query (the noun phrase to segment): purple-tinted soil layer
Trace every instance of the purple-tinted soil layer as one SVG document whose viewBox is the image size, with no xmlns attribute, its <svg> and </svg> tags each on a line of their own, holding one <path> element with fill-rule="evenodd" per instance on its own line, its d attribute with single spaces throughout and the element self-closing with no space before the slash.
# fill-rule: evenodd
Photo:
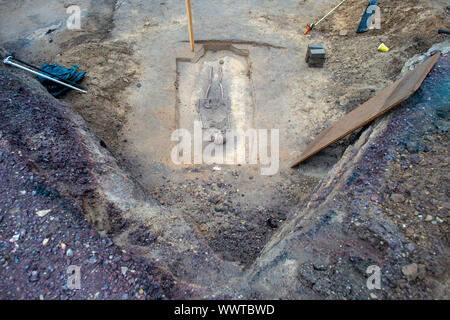
<svg viewBox="0 0 450 320">
<path fill-rule="evenodd" d="M 64 115 L 65 106 L 50 97 L 34 94 L 24 83 L 8 72 L 0 70 L 0 179 L 0 299 L 164 299 L 190 296 L 189 291 L 176 286 L 171 278 L 147 262 L 139 259 L 115 245 L 108 236 L 102 238 L 93 226 L 86 221 L 82 208 L 83 204 L 95 197 L 95 179 L 91 176 L 95 169 L 86 156 L 86 151 L 76 131 Z M 67 270 L 70 265 L 81 266 L 81 290 L 71 290 L 68 286 Z M 117 218 L 111 206 L 111 220 Z M 120 227 L 121 222 L 118 218 L 114 225 Z"/>
</svg>

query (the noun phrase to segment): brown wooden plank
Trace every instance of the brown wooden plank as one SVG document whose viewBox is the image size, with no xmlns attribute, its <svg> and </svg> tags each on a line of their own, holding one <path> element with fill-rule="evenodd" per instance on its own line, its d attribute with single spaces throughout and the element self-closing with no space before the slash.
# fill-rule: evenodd
<svg viewBox="0 0 450 320">
<path fill-rule="evenodd" d="M 388 87 L 379 92 L 376 96 L 369 100 L 352 111 L 339 120 L 334 124 L 320 133 L 316 138 L 303 152 L 299 159 L 291 165 L 292 168 L 296 166 L 313 155 L 359 128 L 367 124 L 407 99 L 418 89 L 439 58 L 440 52 L 430 57 L 419 65 L 413 70 L 409 72 L 402 78 L 398 80 Z"/>
</svg>

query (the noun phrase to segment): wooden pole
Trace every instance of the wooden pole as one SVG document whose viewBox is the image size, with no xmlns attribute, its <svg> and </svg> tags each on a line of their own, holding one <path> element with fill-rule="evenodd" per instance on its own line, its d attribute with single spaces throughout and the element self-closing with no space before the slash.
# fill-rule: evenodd
<svg viewBox="0 0 450 320">
<path fill-rule="evenodd" d="M 189 37 L 190 43 L 191 51 L 194 52 L 194 37 L 192 20 L 192 16 L 191 5 L 190 0 L 186 0 L 186 4 L 188 20 Z"/>
</svg>

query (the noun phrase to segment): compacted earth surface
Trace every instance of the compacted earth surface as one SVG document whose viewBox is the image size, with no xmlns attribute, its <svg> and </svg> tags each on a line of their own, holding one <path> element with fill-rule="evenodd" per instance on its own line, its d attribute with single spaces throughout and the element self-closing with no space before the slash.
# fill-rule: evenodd
<svg viewBox="0 0 450 320">
<path fill-rule="evenodd" d="M 0 57 L 11 54 L 36 65 L 51 61 L 67 67 L 77 64 L 88 73 L 82 83 L 89 93 L 69 92 L 58 101 L 44 93 L 38 82 L 13 67 L 0 67 L 1 94 L 0 127 L 0 264 L 0 295 L 4 298 L 49 299 L 162 299 L 210 297 L 253 298 L 431 298 L 448 296 L 448 276 L 448 86 L 435 84 L 448 82 L 448 57 L 441 57 L 428 83 L 395 113 L 342 139 L 293 170 L 289 166 L 313 138 L 322 130 L 390 84 L 402 73 L 406 61 L 447 38 L 436 30 L 449 28 L 449 1 L 380 0 L 381 29 L 355 34 L 367 0 L 351 0 L 305 37 L 303 28 L 330 10 L 339 1 L 247 1 L 238 7 L 228 1 L 200 1 L 193 3 L 196 53 L 189 53 L 184 1 L 81 1 L 81 30 L 66 29 L 67 8 L 74 3 L 41 0 L 0 3 Z M 223 65 L 224 92 L 231 103 L 230 125 L 234 128 L 280 129 L 280 170 L 273 176 L 261 176 L 260 165 L 175 164 L 171 158 L 173 130 L 190 129 L 198 99 L 204 95 L 208 66 Z M 365 286 L 366 266 L 378 263 L 387 274 L 382 291 L 369 292 Z M 328 53 L 324 68 L 308 68 L 304 61 L 308 43 L 321 43 Z M 67 288 L 67 268 L 72 265 L 81 266 L 82 290 Z M 366 160 L 348 156 L 360 146 Z M 376 50 L 384 42 L 391 50 L 385 54 Z M 316 244 L 303 240 L 315 232 Z M 86 140 L 85 129 L 97 137 Z M 74 111 L 84 120 L 73 120 Z M 108 180 L 111 171 L 117 176 Z"/>
</svg>

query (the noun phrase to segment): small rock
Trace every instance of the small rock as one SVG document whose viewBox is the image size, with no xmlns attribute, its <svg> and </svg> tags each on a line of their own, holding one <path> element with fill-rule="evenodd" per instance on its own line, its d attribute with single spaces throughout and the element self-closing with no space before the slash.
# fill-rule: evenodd
<svg viewBox="0 0 450 320">
<path fill-rule="evenodd" d="M 122 275 L 124 275 L 125 277 L 127 270 L 128 272 L 128 267 L 121 267 L 121 271 Z"/>
<path fill-rule="evenodd" d="M 73 256 L 73 250 L 69 248 L 66 253 L 66 256 L 69 257 Z"/>
<path fill-rule="evenodd" d="M 13 242 L 17 242 L 20 238 L 20 234 L 16 234 L 8 241 L 12 243 Z"/>
<path fill-rule="evenodd" d="M 271 218 L 267 219 L 267 225 L 272 228 L 277 228 L 278 226 L 278 222 L 274 219 L 270 217 Z"/>
<path fill-rule="evenodd" d="M 415 164 L 419 164 L 420 162 L 420 158 L 417 156 L 413 156 L 411 159 L 411 161 Z"/>
<path fill-rule="evenodd" d="M 420 151 L 420 147 L 416 142 L 412 141 L 408 141 L 406 145 L 406 149 L 411 153 L 418 153 L 416 152 Z"/>
<path fill-rule="evenodd" d="M 49 213 L 50 211 L 51 213 L 51 209 L 47 209 L 49 210 L 41 210 L 36 212 L 36 213 L 39 217 L 43 217 Z"/>
<path fill-rule="evenodd" d="M 377 295 L 373 294 L 375 293 L 370 293 L 370 298 L 373 299 L 378 299 Z"/>
<path fill-rule="evenodd" d="M 429 222 L 433 220 L 433 217 L 431 215 L 427 215 L 425 219 L 426 222 Z"/>
<path fill-rule="evenodd" d="M 93 256 L 89 258 L 88 261 L 90 264 L 95 264 L 97 262 L 97 258 Z"/>
<path fill-rule="evenodd" d="M 47 245 L 49 241 L 49 239 L 47 238 L 45 238 L 42 243 L 43 246 Z"/>
<path fill-rule="evenodd" d="M 408 281 L 412 281 L 416 279 L 418 275 L 418 266 L 416 263 L 412 263 L 412 264 L 407 265 L 402 268 L 402 272 Z"/>
<path fill-rule="evenodd" d="M 325 271 L 327 270 L 327 266 L 320 264 L 321 265 L 315 264 L 314 263 L 313 267 L 315 270 L 320 271 Z"/>
<path fill-rule="evenodd" d="M 31 282 L 35 282 L 39 280 L 39 275 L 38 271 L 32 271 L 30 279 Z"/>
<path fill-rule="evenodd" d="M 215 204 L 219 203 L 221 199 L 220 196 L 216 195 L 212 195 L 209 199 L 209 203 L 210 202 L 214 204 Z"/>
<path fill-rule="evenodd" d="M 61 243 L 60 247 L 61 245 L 61 249 L 65 250 L 66 248 L 66 244 L 65 243 Z"/>
<path fill-rule="evenodd" d="M 349 104 L 349 102 L 348 98 L 344 97 L 340 97 L 338 100 L 340 106 L 345 106 Z"/>
<path fill-rule="evenodd" d="M 392 194 L 390 197 L 391 200 L 397 203 L 401 203 L 405 201 L 405 199 L 403 195 L 401 194 Z"/>
<path fill-rule="evenodd" d="M 415 248 L 414 244 L 410 243 L 408 243 L 408 245 L 407 243 L 405 247 L 409 252 L 413 252 L 415 249 Z"/>
<path fill-rule="evenodd" d="M 398 243 L 396 241 L 392 240 L 390 241 L 389 242 L 389 246 L 390 248 L 395 250 L 398 246 Z"/>
<path fill-rule="evenodd" d="M 448 210 L 450 210 L 450 202 L 443 202 L 442 205 L 442 207 Z M 3 217 L 0 217 L 0 223 L 2 218 Z"/>
<path fill-rule="evenodd" d="M 138 295 L 142 295 L 140 296 L 144 295 L 144 291 L 141 287 L 141 289 L 139 289 L 138 293 L 140 294 Z"/>
</svg>

